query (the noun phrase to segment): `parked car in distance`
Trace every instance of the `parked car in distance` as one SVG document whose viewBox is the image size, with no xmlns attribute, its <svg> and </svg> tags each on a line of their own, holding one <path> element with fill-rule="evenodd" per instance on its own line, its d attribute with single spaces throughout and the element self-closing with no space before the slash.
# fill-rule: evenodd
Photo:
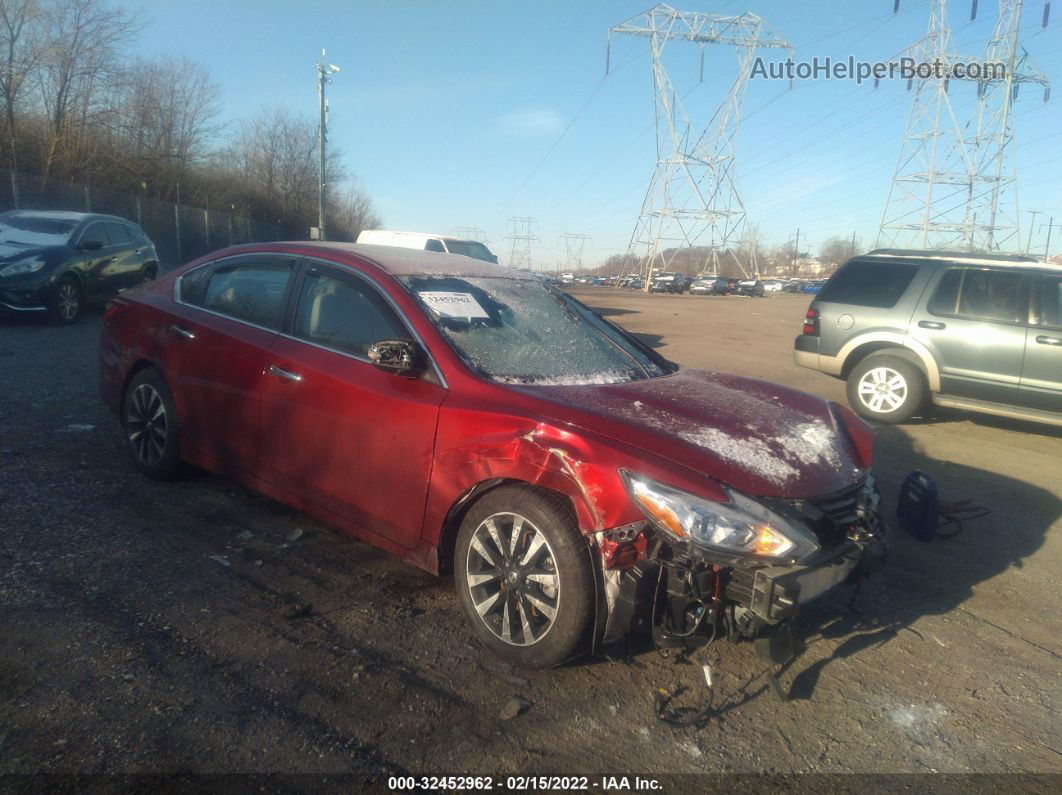
<svg viewBox="0 0 1062 795">
<path fill-rule="evenodd" d="M 575 278 L 574 274 L 570 273 L 565 273 L 560 276 L 560 280 L 561 284 L 566 285 L 571 285 L 575 283 Z"/>
<path fill-rule="evenodd" d="M 767 292 L 778 292 L 782 291 L 784 284 L 781 280 L 772 280 L 764 281 L 764 290 Z"/>
<path fill-rule="evenodd" d="M 807 294 L 815 294 L 819 292 L 824 284 L 824 280 L 811 280 L 803 283 L 800 292 Z"/>
<path fill-rule="evenodd" d="M 765 288 L 763 282 L 759 280 L 754 279 L 738 281 L 737 294 L 752 297 L 765 297 Z"/>
<path fill-rule="evenodd" d="M 462 255 L 497 264 L 498 259 L 485 244 L 478 241 L 425 233 L 385 230 L 363 230 L 356 241 L 363 244 L 384 245 Z"/>
<path fill-rule="evenodd" d="M 653 275 L 649 291 L 651 293 L 661 292 L 678 294 L 683 292 L 685 287 L 685 277 L 680 274 L 672 272 L 663 272 Z"/>
<path fill-rule="evenodd" d="M 877 490 L 870 470 L 874 437 L 868 425 L 843 406 L 760 380 L 678 367 L 580 303 L 533 275 L 475 261 L 379 246 L 302 243 L 255 244 L 215 252 L 111 301 L 100 342 L 101 394 L 118 418 L 131 462 L 150 478 L 170 478 L 183 461 L 230 477 L 432 572 L 453 571 L 457 600 L 476 637 L 511 665 L 551 666 L 650 629 L 658 645 L 685 647 L 729 634 L 733 639 L 763 637 L 787 623 L 805 603 L 881 564 Z"/>
<path fill-rule="evenodd" d="M 862 416 L 888 423 L 902 422 L 922 410 L 927 403 L 1062 426 L 1062 269 L 1027 257 L 931 251 L 881 249 L 849 260 L 829 280 L 809 306 L 803 332 L 795 341 L 795 363 L 847 380 L 848 403 Z"/>
<path fill-rule="evenodd" d="M 699 278 L 693 281 L 690 286 L 689 291 L 691 295 L 709 295 L 713 293 L 714 286 L 716 281 L 715 277 L 708 277 L 706 278 Z"/>
<path fill-rule="evenodd" d="M 791 280 L 784 283 L 782 289 L 783 292 L 796 293 L 800 293 L 805 283 L 799 280 Z"/>
<path fill-rule="evenodd" d="M 138 225 L 117 216 L 59 211 L 14 210 L 0 214 L 0 312 L 13 315 L 46 316 L 53 322 L 67 325 L 77 320 L 87 304 L 103 302 L 124 290 L 156 277 L 160 268 L 155 246 Z"/>
</svg>

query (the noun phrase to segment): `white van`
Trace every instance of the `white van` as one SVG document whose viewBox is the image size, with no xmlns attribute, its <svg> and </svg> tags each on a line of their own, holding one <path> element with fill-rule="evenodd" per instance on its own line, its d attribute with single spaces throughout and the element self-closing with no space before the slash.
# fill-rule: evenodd
<svg viewBox="0 0 1062 795">
<path fill-rule="evenodd" d="M 423 233 L 383 230 L 364 230 L 359 235 L 356 242 L 360 244 L 382 245 L 456 254 L 462 255 L 497 264 L 499 259 L 481 242 Z"/>
</svg>

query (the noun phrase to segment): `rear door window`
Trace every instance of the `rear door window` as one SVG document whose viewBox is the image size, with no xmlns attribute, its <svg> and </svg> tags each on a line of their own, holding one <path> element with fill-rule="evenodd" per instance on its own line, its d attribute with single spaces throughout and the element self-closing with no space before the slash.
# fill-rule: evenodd
<svg viewBox="0 0 1062 795">
<path fill-rule="evenodd" d="M 107 232 L 112 245 L 130 246 L 133 241 L 129 227 L 123 224 L 115 223 L 106 223 Z"/>
<path fill-rule="evenodd" d="M 817 300 L 822 301 L 880 308 L 893 308 L 906 291 L 918 270 L 917 264 L 853 260 L 844 265 L 826 284 L 819 293 Z"/>
<path fill-rule="evenodd" d="M 1036 297 L 1034 321 L 1035 325 L 1062 328 L 1062 276 L 1045 275 L 1039 277 L 1035 293 Z"/>
<path fill-rule="evenodd" d="M 240 320 L 271 329 L 279 329 L 283 319 L 286 289 L 291 273 L 291 264 L 284 262 L 248 262 L 215 267 L 210 275 L 199 303 L 204 308 Z"/>
<path fill-rule="evenodd" d="M 428 239 L 425 245 L 425 250 L 435 252 L 446 253 L 446 250 L 441 240 L 435 239 Z"/>
<path fill-rule="evenodd" d="M 954 268 L 947 271 L 941 279 L 928 305 L 929 312 L 938 315 L 946 315 L 975 320 L 1015 323 L 1024 322 L 1026 317 L 1026 304 L 1023 273 L 1015 270 L 1010 271 L 972 268 Z"/>
</svg>

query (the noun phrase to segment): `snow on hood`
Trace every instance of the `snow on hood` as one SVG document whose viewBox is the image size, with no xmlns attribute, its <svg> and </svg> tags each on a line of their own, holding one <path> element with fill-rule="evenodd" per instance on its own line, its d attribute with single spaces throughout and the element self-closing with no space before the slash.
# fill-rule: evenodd
<svg viewBox="0 0 1062 795">
<path fill-rule="evenodd" d="M 635 446 L 685 466 L 753 495 L 796 498 L 820 496 L 836 492 L 860 480 L 864 471 L 844 430 L 839 428 L 827 401 L 780 385 L 723 373 L 684 369 L 671 376 L 604 386 L 520 387 L 552 406 L 552 417 Z"/>
</svg>

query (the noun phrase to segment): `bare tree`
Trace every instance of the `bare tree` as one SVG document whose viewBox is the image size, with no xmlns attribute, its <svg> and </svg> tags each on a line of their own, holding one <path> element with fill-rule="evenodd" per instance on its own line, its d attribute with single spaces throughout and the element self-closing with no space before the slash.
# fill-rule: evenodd
<svg viewBox="0 0 1062 795">
<path fill-rule="evenodd" d="M 108 87 L 120 73 L 120 55 L 142 27 L 139 18 L 120 8 L 111 7 L 102 0 L 47 0 L 42 7 L 42 27 L 48 33 L 41 52 L 41 67 L 39 73 L 39 92 L 47 123 L 42 168 L 42 184 L 47 183 L 62 146 L 67 145 L 68 166 L 76 170 L 85 165 L 78 156 L 85 141 L 85 135 L 101 110 L 101 101 Z"/>
<path fill-rule="evenodd" d="M 12 191 L 15 206 L 19 206 L 19 192 L 17 178 L 19 163 L 17 141 L 17 109 L 22 99 L 29 78 L 39 63 L 41 51 L 40 9 L 37 0 L 0 0 L 0 56 L 3 60 L 0 66 L 0 91 L 3 97 L 5 130 L 9 146 Z"/>
<path fill-rule="evenodd" d="M 853 255 L 851 239 L 845 237 L 836 236 L 827 239 L 821 244 L 818 258 L 824 265 L 837 266 Z"/>
<path fill-rule="evenodd" d="M 375 210 L 369 197 L 352 183 L 338 200 L 330 202 L 329 206 L 335 217 L 329 219 L 331 239 L 355 241 L 362 230 L 381 227 L 382 222 Z"/>
</svg>

